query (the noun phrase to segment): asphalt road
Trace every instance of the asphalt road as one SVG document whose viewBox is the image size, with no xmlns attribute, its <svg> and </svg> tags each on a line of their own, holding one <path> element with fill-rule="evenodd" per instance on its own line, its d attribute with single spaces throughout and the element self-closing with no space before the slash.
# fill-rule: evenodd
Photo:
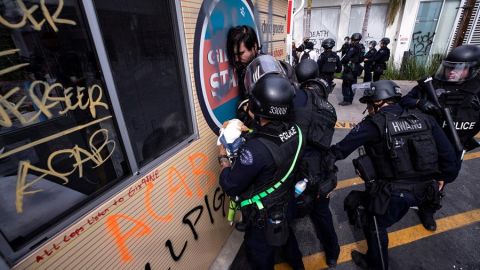
<svg viewBox="0 0 480 270">
<path fill-rule="evenodd" d="M 437 231 L 433 233 L 426 230 L 421 225 L 415 209 L 411 209 L 403 219 L 388 230 L 390 239 L 389 264 L 391 270 L 414 269 L 412 270 L 447 269 L 476 270 L 480 269 L 480 200 L 478 196 L 480 189 L 480 149 L 466 155 L 460 174 L 456 181 L 446 186 L 446 196 L 442 200 L 443 207 L 435 215 L 438 226 Z M 359 155 L 355 151 L 347 159 L 337 162 L 339 184 L 332 197 L 330 206 L 332 211 L 334 222 L 341 248 L 341 253 L 337 269 L 358 269 L 351 260 L 350 252 L 353 248 L 364 252 L 366 247 L 362 232 L 353 228 L 348 222 L 347 216 L 343 209 L 343 200 L 351 190 L 363 190 L 363 184 L 356 177 L 351 160 Z M 294 226 L 306 269 L 322 269 L 326 267 L 322 246 L 316 237 L 311 221 L 307 218 L 296 220 Z M 342 107 L 336 104 L 342 100 L 340 81 L 336 81 L 337 86 L 328 100 L 336 107 L 339 122 L 334 135 L 333 143 L 340 141 L 350 130 L 349 128 L 363 118 L 362 112 L 365 107 L 357 101 L 361 93 L 357 93 L 352 106 Z M 248 269 L 243 248 L 241 248 L 229 269 Z M 402 92 L 406 93 L 414 86 L 414 82 L 401 81 L 397 83 L 402 87 Z M 275 269 L 291 269 L 288 265 L 283 262 L 280 254 Z"/>
</svg>

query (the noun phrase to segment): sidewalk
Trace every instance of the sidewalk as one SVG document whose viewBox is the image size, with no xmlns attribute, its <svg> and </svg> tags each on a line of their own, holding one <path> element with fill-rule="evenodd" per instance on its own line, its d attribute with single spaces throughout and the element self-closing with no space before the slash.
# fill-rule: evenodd
<svg viewBox="0 0 480 270">
<path fill-rule="evenodd" d="M 337 115 L 337 122 L 344 122 L 357 123 L 361 121 L 366 115 L 362 114 L 366 107 L 366 105 L 359 102 L 359 99 L 363 94 L 362 90 L 356 93 L 352 105 L 346 106 L 341 106 L 337 104 L 343 100 L 342 90 L 341 88 L 342 84 L 342 80 L 338 79 L 335 79 L 334 82 L 336 86 L 332 93 L 330 94 L 329 99 L 330 103 L 335 107 Z M 394 81 L 401 87 L 403 95 L 407 94 L 417 83 L 414 81 Z M 364 79 L 359 78 L 357 83 L 362 83 Z"/>
</svg>

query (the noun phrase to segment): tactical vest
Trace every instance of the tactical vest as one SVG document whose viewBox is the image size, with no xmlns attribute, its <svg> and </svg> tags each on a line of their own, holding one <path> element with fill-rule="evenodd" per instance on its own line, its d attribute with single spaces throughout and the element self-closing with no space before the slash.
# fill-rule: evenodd
<svg viewBox="0 0 480 270">
<path fill-rule="evenodd" d="M 422 181 L 429 180 L 439 173 L 438 162 L 438 154 L 434 137 L 431 132 L 432 128 L 428 119 L 428 116 L 416 110 L 405 110 L 402 114 L 398 116 L 388 113 L 380 112 L 371 117 L 372 122 L 375 124 L 380 132 L 382 139 L 378 142 L 365 145 L 366 152 L 374 162 L 376 173 L 378 178 L 386 181 L 407 180 Z"/>
<path fill-rule="evenodd" d="M 336 68 L 337 58 L 337 54 L 331 51 L 329 52 L 323 52 L 321 55 L 322 63 L 322 67 L 320 71 L 322 73 L 334 73 Z"/>
<path fill-rule="evenodd" d="M 377 53 L 378 55 L 379 53 L 379 58 L 374 62 L 378 65 L 386 65 L 386 63 L 389 59 L 390 55 L 390 50 L 387 48 L 380 48 Z"/>
<path fill-rule="evenodd" d="M 300 108 L 294 108 L 294 122 L 300 126 L 306 137 L 307 144 L 323 150 L 328 150 L 330 147 L 334 131 L 335 124 L 337 119 L 336 112 L 333 106 L 328 101 L 326 97 L 329 93 L 320 93 L 320 89 L 313 87 L 308 87 L 304 88 L 307 95 L 307 104 Z"/>
<path fill-rule="evenodd" d="M 480 101 L 478 97 L 478 91 L 480 91 L 480 78 L 477 77 L 461 85 L 445 84 L 441 85 L 437 82 L 435 86 L 438 88 L 443 88 L 448 91 L 440 95 L 439 100 L 442 106 L 445 106 L 449 99 L 457 99 L 454 105 L 449 105 L 453 121 L 461 142 L 464 145 L 466 141 L 475 136 L 479 129 L 478 125 L 480 125 Z M 439 123 L 448 135 L 446 123 Z"/>
<path fill-rule="evenodd" d="M 277 125 L 269 125 L 267 129 L 261 127 L 256 131 L 251 134 L 251 139 L 258 139 L 268 150 L 271 154 L 274 160 L 276 169 L 274 174 L 270 181 L 266 183 L 260 183 L 256 182 L 249 187 L 246 192 L 240 195 L 240 206 L 242 207 L 255 205 L 259 209 L 268 209 L 272 206 L 286 204 L 289 199 L 289 195 L 293 190 L 292 185 L 294 177 L 293 171 L 303 146 L 303 136 L 299 127 L 292 124 L 280 123 Z"/>
<path fill-rule="evenodd" d="M 373 62 L 373 58 L 377 51 L 375 48 L 370 49 L 365 55 L 364 58 L 366 58 L 369 60 L 365 62 L 365 67 L 370 66 L 372 66 Z"/>
<path fill-rule="evenodd" d="M 350 47 L 353 48 L 356 50 L 354 55 L 351 57 L 350 61 L 353 63 L 361 63 L 363 60 L 363 58 L 362 58 L 365 53 L 365 48 L 363 44 L 359 43 L 354 46 Z"/>
</svg>

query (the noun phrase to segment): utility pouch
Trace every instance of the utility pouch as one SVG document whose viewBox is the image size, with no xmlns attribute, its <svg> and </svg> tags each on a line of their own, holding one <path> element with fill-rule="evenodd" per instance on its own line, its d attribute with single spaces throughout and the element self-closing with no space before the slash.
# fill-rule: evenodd
<svg viewBox="0 0 480 270">
<path fill-rule="evenodd" d="M 413 171 L 408 145 L 406 141 L 402 138 L 394 138 L 393 141 L 390 152 L 391 159 L 394 166 L 393 167 L 395 171 L 397 176 L 407 174 Z"/>
<path fill-rule="evenodd" d="M 279 247 L 285 245 L 288 239 L 289 235 L 289 230 L 287 218 L 286 213 L 286 205 L 275 205 L 268 209 L 266 214 L 267 219 L 265 223 L 265 230 L 266 240 L 269 245 Z"/>
<path fill-rule="evenodd" d="M 376 175 L 375 168 L 371 159 L 368 155 L 360 155 L 359 157 L 352 160 L 353 165 L 357 174 L 366 184 L 367 185 L 371 184 L 376 179 Z"/>
<path fill-rule="evenodd" d="M 337 177 L 336 172 L 332 171 L 328 171 L 330 172 L 326 172 L 325 176 L 327 177 L 318 183 L 318 195 L 322 197 L 324 197 L 336 188 L 337 184 Z"/>
<path fill-rule="evenodd" d="M 435 142 L 433 136 L 420 136 L 413 137 L 410 142 L 414 153 L 411 155 L 413 158 L 413 165 L 417 171 L 424 172 L 438 172 L 438 154 L 435 146 Z"/>
</svg>

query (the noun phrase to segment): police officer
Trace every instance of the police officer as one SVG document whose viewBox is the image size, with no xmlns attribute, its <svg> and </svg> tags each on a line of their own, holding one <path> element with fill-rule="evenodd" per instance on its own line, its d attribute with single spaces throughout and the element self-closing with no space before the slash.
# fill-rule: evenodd
<svg viewBox="0 0 480 270">
<path fill-rule="evenodd" d="M 372 160 L 376 175 L 372 184 L 366 188 L 370 198 L 370 203 L 366 206 L 367 212 L 367 224 L 363 227 L 368 247 L 367 255 L 362 254 L 357 251 L 352 252 L 352 260 L 362 268 L 388 269 L 388 237 L 386 229 L 401 219 L 411 206 L 426 204 L 437 205 L 439 196 L 438 191 L 444 181 L 453 181 L 458 173 L 455 163 L 454 151 L 446 136 L 434 119 L 418 110 L 404 110 L 398 103 L 401 97 L 400 88 L 392 81 L 381 80 L 371 84 L 371 88 L 365 90 L 360 102 L 365 103 L 371 108 L 371 114 L 363 120 L 341 141 L 332 147 L 332 156 L 337 160 L 344 159 L 360 146 L 364 146 L 368 157 Z"/>
<path fill-rule="evenodd" d="M 439 96 L 439 101 L 442 107 L 450 109 L 457 133 L 463 146 L 465 151 L 473 150 L 478 144 L 474 137 L 480 130 L 480 47 L 476 45 L 463 45 L 453 49 L 443 61 L 433 78 L 432 83 Z M 440 109 L 425 97 L 425 91 L 421 85 L 417 85 L 400 101 L 402 106 L 411 108 L 416 107 L 425 112 L 432 114 L 437 117 L 437 121 L 445 130 L 448 135 L 446 123 L 439 113 Z M 436 223 L 433 216 L 435 211 L 432 209 L 419 209 L 419 216 L 425 228 L 432 231 L 436 231 Z M 458 166 L 461 166 L 463 152 L 457 152 L 457 156 Z"/>
<path fill-rule="evenodd" d="M 344 43 L 341 48 L 341 49 L 336 51 L 336 53 L 341 52 L 341 57 L 343 57 L 347 52 L 350 46 L 350 37 L 346 36 L 344 39 Z"/>
<path fill-rule="evenodd" d="M 369 49 L 367 53 L 365 54 L 364 59 L 364 82 L 370 82 L 372 79 L 372 73 L 374 57 L 377 52 L 376 48 L 377 42 L 373 40 L 369 42 Z"/>
<path fill-rule="evenodd" d="M 246 71 L 253 74 L 249 110 L 257 124 L 254 131 L 250 134 L 245 143 L 239 151 L 239 157 L 231 165 L 225 156 L 225 150 L 221 146 L 219 159 L 222 169 L 220 176 L 220 184 L 226 194 L 232 197 L 238 196 L 238 204 L 241 208 L 243 217 L 247 225 L 244 237 L 248 261 L 252 269 L 274 269 L 274 253 L 275 247 L 285 246 L 287 259 L 294 269 L 303 269 L 302 256 L 300 252 L 293 232 L 288 224 L 291 218 L 293 203 L 293 176 L 303 144 L 303 137 L 299 128 L 295 125 L 285 121 L 287 116 L 291 109 L 294 92 L 293 86 L 282 74 L 268 73 L 263 74 Z M 257 64 L 251 69 L 257 69 Z"/>
<path fill-rule="evenodd" d="M 363 44 L 359 43 L 363 36 L 359 33 L 354 33 L 351 37 L 351 44 L 347 52 L 343 58 L 342 56 L 341 62 L 343 66 L 343 70 L 342 79 L 343 79 L 342 86 L 343 101 L 338 104 L 342 106 L 351 105 L 353 100 L 354 94 L 352 87 L 353 84 L 357 83 L 357 76 L 361 74 L 362 68 L 360 64 L 363 60 L 363 56 L 365 51 Z"/>
<path fill-rule="evenodd" d="M 373 58 L 374 63 L 373 70 L 374 73 L 373 77 L 373 81 L 377 81 L 381 78 L 380 77 L 384 72 L 386 70 L 387 66 L 386 62 L 389 60 L 390 54 L 390 49 L 386 46 L 390 43 L 390 39 L 386 37 L 385 37 L 380 40 L 380 48 L 377 52 Z"/>
<path fill-rule="evenodd" d="M 312 60 L 305 60 L 296 66 L 296 74 L 300 84 L 300 88 L 296 92 L 294 103 L 294 121 L 301 127 L 307 142 L 305 150 L 300 161 L 300 166 L 297 180 L 304 179 L 308 179 L 307 188 L 297 200 L 297 206 L 301 216 L 305 215 L 309 215 L 314 225 L 317 236 L 325 250 L 327 266 L 333 267 L 336 265 L 340 250 L 337 235 L 334 228 L 331 212 L 329 206 L 330 199 L 328 194 L 335 188 L 337 180 L 335 172 L 328 170 L 324 165 L 324 160 L 331 143 L 337 118 L 334 107 L 327 101 L 328 95 L 331 92 L 329 84 L 324 80 L 318 78 L 318 65 Z"/>
<path fill-rule="evenodd" d="M 320 78 L 321 78 L 327 81 L 332 91 L 334 87 L 333 83 L 334 73 L 337 72 L 341 72 L 342 67 L 339 56 L 334 52 L 333 53 L 332 49 L 335 45 L 335 41 L 330 38 L 326 38 L 328 39 L 323 40 L 321 45 L 324 50 L 321 54 L 317 62 L 318 66 L 318 69 L 320 73 Z M 298 70 L 295 71 L 298 73 Z M 298 75 L 297 78 L 298 80 Z"/>
</svg>

